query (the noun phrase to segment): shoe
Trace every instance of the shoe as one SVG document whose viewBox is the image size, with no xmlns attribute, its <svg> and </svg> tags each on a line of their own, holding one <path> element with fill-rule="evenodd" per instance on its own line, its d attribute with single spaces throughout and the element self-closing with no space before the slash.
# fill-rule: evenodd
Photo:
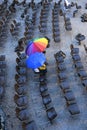
<svg viewBox="0 0 87 130">
<path fill-rule="evenodd" d="M 34 68 L 34 73 L 37 74 L 41 73 L 40 72 L 38 68 L 36 68 L 35 70 Z"/>
</svg>

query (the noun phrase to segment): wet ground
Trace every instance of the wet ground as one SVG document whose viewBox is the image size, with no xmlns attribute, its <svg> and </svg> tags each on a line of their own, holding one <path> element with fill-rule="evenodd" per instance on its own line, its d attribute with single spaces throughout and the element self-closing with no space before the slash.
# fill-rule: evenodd
<svg viewBox="0 0 87 130">
<path fill-rule="evenodd" d="M 39 83 L 38 76 L 34 74 L 32 70 L 28 69 L 27 70 L 28 75 L 27 78 L 27 86 L 28 92 L 27 90 L 28 102 L 28 108 L 30 115 L 31 120 L 33 119 L 36 123 L 38 130 L 74 130 L 72 129 L 77 130 L 77 129 L 82 130 L 86 130 L 87 128 L 87 93 L 84 87 L 82 86 L 80 78 L 76 75 L 76 70 L 73 66 L 73 63 L 72 58 L 70 54 L 70 44 L 73 44 L 74 46 L 79 48 L 80 52 L 81 59 L 85 69 L 87 72 L 87 64 L 86 66 L 87 60 L 87 55 L 84 49 L 83 45 L 87 43 L 87 39 L 83 40 L 80 46 L 75 39 L 76 34 L 81 33 L 87 37 L 87 23 L 82 23 L 80 17 L 83 13 L 87 11 L 85 7 L 86 0 L 82 0 L 78 1 L 79 0 L 73 2 L 79 2 L 77 3 L 83 7 L 77 13 L 75 18 L 72 17 L 72 13 L 74 9 L 74 7 L 71 9 L 69 14 L 71 19 L 72 31 L 66 31 L 64 25 L 64 18 L 61 16 L 59 16 L 59 21 L 61 42 L 57 43 L 54 42 L 52 35 L 52 11 L 53 3 L 51 3 L 48 20 L 47 23 L 47 30 L 46 34 L 44 34 L 40 33 L 38 29 L 39 21 L 39 16 L 41 8 L 38 11 L 37 19 L 37 23 L 35 27 L 34 34 L 33 38 L 40 37 L 45 35 L 50 38 L 50 48 L 47 49 L 46 54 L 48 64 L 47 69 L 48 70 L 47 75 L 47 83 L 48 91 L 50 95 L 52 100 L 52 104 L 54 107 L 58 115 L 52 124 L 51 125 L 47 117 L 46 113 L 39 90 Z M 25 25 L 24 20 L 20 16 L 24 9 L 23 7 L 17 7 L 17 12 L 11 16 L 11 18 L 7 24 L 6 29 L 6 34 L 2 42 L 1 40 L 0 54 L 5 54 L 6 56 L 6 62 L 7 66 L 6 73 L 6 80 L 5 93 L 2 101 L 1 102 L 1 106 L 6 115 L 6 129 L 9 130 L 22 130 L 21 125 L 21 123 L 16 116 L 15 113 L 16 104 L 14 102 L 14 94 L 15 96 L 14 84 L 16 83 L 14 78 L 16 73 L 15 66 L 16 66 L 16 62 L 15 60 L 17 56 L 14 50 L 18 43 L 16 42 L 23 36 Z M 80 110 L 80 114 L 75 116 L 70 115 L 70 114 L 66 106 L 66 102 L 64 98 L 64 96 L 61 89 L 60 89 L 57 76 L 56 63 L 54 56 L 54 55 L 57 51 L 62 50 L 66 55 L 65 64 L 67 69 L 66 71 L 71 90 L 72 90 L 75 96 L 78 106 Z M 21 22 L 21 26 L 19 30 L 18 34 L 15 38 L 10 33 L 9 28 L 11 23 L 14 18 L 19 22 Z M 30 8 L 29 11 L 31 11 Z"/>
</svg>

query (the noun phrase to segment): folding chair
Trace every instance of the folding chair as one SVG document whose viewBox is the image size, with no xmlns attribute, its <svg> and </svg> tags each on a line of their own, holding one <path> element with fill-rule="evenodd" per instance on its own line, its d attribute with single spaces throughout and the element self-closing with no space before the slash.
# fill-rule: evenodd
<svg viewBox="0 0 87 130">
<path fill-rule="evenodd" d="M 75 100 L 75 97 L 72 91 L 68 91 L 70 92 L 66 92 L 64 95 L 64 96 L 66 100 L 67 101 L 71 101 Z"/>
<path fill-rule="evenodd" d="M 43 103 L 47 109 L 47 105 L 50 103 L 51 103 L 52 100 L 51 99 L 50 95 L 48 94 L 44 96 L 42 96 Z"/>
<path fill-rule="evenodd" d="M 15 78 L 16 82 L 19 84 L 25 84 L 27 80 L 25 75 L 21 75 L 21 76 L 17 74 L 16 73 Z"/>
<path fill-rule="evenodd" d="M 19 75 L 25 75 L 26 77 L 27 71 L 26 67 L 22 67 L 16 66 L 16 71 L 17 71 Z"/>
<path fill-rule="evenodd" d="M 59 81 L 65 81 L 67 78 L 67 76 L 65 72 L 59 72 L 58 75 Z"/>
<path fill-rule="evenodd" d="M 28 104 L 28 101 L 27 96 L 20 96 L 16 94 L 15 93 L 14 100 L 18 107 L 21 107 L 26 108 Z"/>
<path fill-rule="evenodd" d="M 42 94 L 48 90 L 47 85 L 45 83 L 44 85 L 40 85 L 40 89 L 39 87 L 40 90 L 41 95 Z"/>
<path fill-rule="evenodd" d="M 24 53 L 17 52 L 18 58 L 22 60 L 22 59 L 26 59 L 26 54 Z"/>
<path fill-rule="evenodd" d="M 87 74 L 85 70 L 83 69 L 84 70 L 79 70 L 77 71 L 78 75 L 81 79 L 87 79 Z"/>
<path fill-rule="evenodd" d="M 54 108 L 55 107 L 50 107 L 52 108 L 47 109 L 46 114 L 47 112 L 47 116 L 51 123 L 52 123 L 52 122 L 57 116 L 57 114 Z"/>
<path fill-rule="evenodd" d="M 15 86 L 15 91 L 16 91 L 18 95 L 25 95 L 27 92 L 27 87 L 25 85 L 21 86 L 17 84 L 15 84 L 14 88 Z"/>
<path fill-rule="evenodd" d="M 72 58 L 74 62 L 81 61 L 81 59 L 78 53 L 77 55 L 73 55 Z"/>
<path fill-rule="evenodd" d="M 82 84 L 85 88 L 86 87 L 87 90 L 87 79 L 82 79 Z"/>
<path fill-rule="evenodd" d="M 78 55 L 79 53 L 79 48 L 71 48 L 71 55 Z"/>
<path fill-rule="evenodd" d="M 66 69 L 65 64 L 63 63 L 61 63 L 57 65 L 58 72 L 65 71 Z"/>
<path fill-rule="evenodd" d="M 37 130 L 37 127 L 35 121 L 31 121 L 27 123 L 23 122 L 22 125 L 23 130 Z"/>
<path fill-rule="evenodd" d="M 80 62 L 75 62 L 75 68 L 78 70 L 83 70 L 84 69 L 82 63 L 83 62 L 78 61 Z"/>
<path fill-rule="evenodd" d="M 72 104 L 68 106 L 68 111 L 69 111 L 71 115 L 75 115 L 80 113 L 79 107 L 78 107 L 77 103 L 73 104 Z"/>
<path fill-rule="evenodd" d="M 70 88 L 70 87 L 67 81 L 64 81 L 60 83 L 60 87 L 63 91 L 71 89 Z"/>
<path fill-rule="evenodd" d="M 26 109 L 21 109 L 17 108 L 15 109 L 17 118 L 21 121 L 25 122 L 29 122 L 29 120 L 30 118 L 28 109 L 24 108 Z"/>
</svg>

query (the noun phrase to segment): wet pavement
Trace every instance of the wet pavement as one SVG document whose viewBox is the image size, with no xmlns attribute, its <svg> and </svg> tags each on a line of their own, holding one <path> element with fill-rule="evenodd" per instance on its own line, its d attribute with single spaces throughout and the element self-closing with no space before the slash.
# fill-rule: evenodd
<svg viewBox="0 0 87 130">
<path fill-rule="evenodd" d="M 30 116 L 30 120 L 34 120 L 36 123 L 38 130 L 74 130 L 72 129 L 77 130 L 77 129 L 82 130 L 86 130 L 87 128 L 87 92 L 85 88 L 83 86 L 81 82 L 81 79 L 78 77 L 76 69 L 75 69 L 71 54 L 69 53 L 71 52 L 70 48 L 70 44 L 73 44 L 74 46 L 79 48 L 79 54 L 81 58 L 82 63 L 86 72 L 87 72 L 87 55 L 86 53 L 83 45 L 87 43 L 87 39 L 83 40 L 81 45 L 78 45 L 77 40 L 76 42 L 75 37 L 78 33 L 82 33 L 86 38 L 87 34 L 87 28 L 86 30 L 87 23 L 82 23 L 80 17 L 83 13 L 87 11 L 85 7 L 86 0 L 83 0 L 79 1 L 77 0 L 78 3 L 78 4 L 82 6 L 82 7 L 73 19 L 72 14 L 74 7 L 67 13 L 70 17 L 72 27 L 72 31 L 66 31 L 65 29 L 64 20 L 63 16 L 59 16 L 59 20 L 60 34 L 61 41 L 59 43 L 55 43 L 53 39 L 52 28 L 52 12 L 53 4 L 55 3 L 51 3 L 50 8 L 47 24 L 47 32 L 45 33 L 41 33 L 38 28 L 39 24 L 39 19 L 41 8 L 38 9 L 36 24 L 35 26 L 33 38 L 44 36 L 46 36 L 50 38 L 50 48 L 47 49 L 45 54 L 47 59 L 48 64 L 47 67 L 47 83 L 48 91 L 52 100 L 52 102 L 50 105 L 54 107 L 57 113 L 57 116 L 53 122 L 53 124 L 51 124 L 47 117 L 46 110 L 43 104 L 42 99 L 39 88 L 39 76 L 33 73 L 32 69 L 27 69 L 27 80 L 26 84 L 28 91 L 27 90 L 28 104 L 28 108 Z M 11 18 L 7 24 L 7 36 L 4 38 L 0 48 L 0 54 L 2 54 L 6 55 L 6 63 L 7 67 L 6 72 L 6 83 L 4 96 L 2 102 L 1 100 L 1 105 L 5 113 L 6 117 L 6 129 L 9 130 L 22 130 L 21 123 L 21 122 L 16 116 L 15 112 L 16 104 L 14 103 L 14 99 L 15 91 L 14 86 L 16 82 L 15 79 L 16 70 L 15 68 L 17 64 L 16 63 L 16 58 L 17 56 L 14 50 L 18 43 L 17 41 L 23 36 L 25 25 L 24 20 L 20 16 L 24 9 L 23 7 L 17 7 L 18 14 L 17 11 Z M 61 50 L 66 54 L 66 57 L 64 61 L 66 67 L 67 81 L 70 85 L 70 87 L 76 99 L 80 112 L 81 113 L 74 116 L 73 116 L 69 113 L 64 96 L 64 94 L 61 89 L 60 86 L 58 79 L 58 74 L 57 70 L 56 61 L 54 57 L 54 54 Z M 21 22 L 21 26 L 16 37 L 13 37 L 10 33 L 9 28 L 11 23 L 14 18 L 19 22 Z M 32 11 L 29 9 L 28 13 Z"/>
</svg>

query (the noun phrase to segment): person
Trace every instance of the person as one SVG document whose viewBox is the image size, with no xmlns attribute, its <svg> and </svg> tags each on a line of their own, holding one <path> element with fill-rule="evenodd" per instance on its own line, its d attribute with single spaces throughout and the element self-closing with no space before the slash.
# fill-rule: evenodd
<svg viewBox="0 0 87 130">
<path fill-rule="evenodd" d="M 38 68 L 41 75 L 42 74 L 43 75 L 47 73 L 47 68 L 45 63 L 40 67 Z"/>
<path fill-rule="evenodd" d="M 49 48 L 50 46 L 49 42 L 50 44 L 50 40 L 47 36 L 43 37 L 46 38 L 48 41 L 47 47 L 45 48 Z M 46 49 L 42 52 L 45 54 L 46 54 Z M 47 61 L 46 60 L 45 64 L 48 65 Z"/>
<path fill-rule="evenodd" d="M 37 74 L 45 75 L 47 71 L 47 68 L 45 62 L 41 67 L 37 68 L 34 69 L 34 73 Z"/>
<path fill-rule="evenodd" d="M 43 37 L 46 38 L 48 40 L 48 44 L 46 48 L 49 48 L 50 46 L 49 42 L 50 44 L 50 39 L 46 36 Z"/>
<path fill-rule="evenodd" d="M 46 73 L 47 71 L 46 65 L 48 65 L 47 61 L 45 61 L 45 62 L 41 67 L 37 68 L 34 69 L 34 73 L 36 74 L 41 73 Z M 50 46 L 49 42 L 50 44 L 50 39 L 46 36 L 43 37 L 46 38 L 48 41 L 47 47 L 45 48 L 49 48 Z M 42 53 L 46 54 L 46 50 L 45 49 Z"/>
</svg>

